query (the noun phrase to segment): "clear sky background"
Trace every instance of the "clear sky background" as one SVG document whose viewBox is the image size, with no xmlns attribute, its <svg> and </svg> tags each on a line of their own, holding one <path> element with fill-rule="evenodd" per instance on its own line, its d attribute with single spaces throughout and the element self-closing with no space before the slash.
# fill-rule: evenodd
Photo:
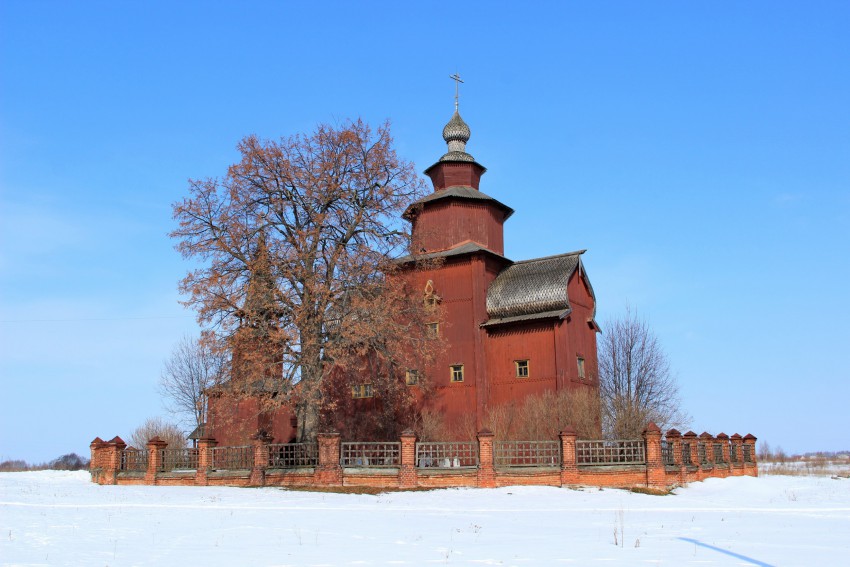
<svg viewBox="0 0 850 567">
<path fill-rule="evenodd" d="M 144 419 L 164 412 L 156 387 L 162 364 L 182 334 L 198 332 L 194 316 L 178 303 L 177 283 L 189 267 L 173 249 L 171 204 L 187 194 L 187 179 L 220 175 L 238 158 L 234 145 L 247 134 L 275 138 L 360 116 L 373 124 L 390 119 L 398 151 L 423 171 L 446 151 L 440 132 L 453 111 L 454 71 L 462 74 L 461 113 L 473 131 L 467 150 L 488 169 L 481 189 L 517 210 L 506 226 L 506 256 L 519 260 L 586 248 L 585 263 L 597 295 L 600 324 L 632 307 L 651 324 L 671 358 L 695 432 L 751 433 L 791 452 L 850 449 L 850 12 L 848 2 L 591 2 L 513 3 L 290 2 L 5 2 L 0 5 L 0 457 L 45 461 L 71 451 L 87 454 L 90 439 L 126 436 Z"/>
</svg>

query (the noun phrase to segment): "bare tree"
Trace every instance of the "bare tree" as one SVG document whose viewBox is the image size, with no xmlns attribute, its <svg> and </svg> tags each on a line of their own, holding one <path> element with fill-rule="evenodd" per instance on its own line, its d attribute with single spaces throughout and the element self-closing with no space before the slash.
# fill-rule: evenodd
<svg viewBox="0 0 850 567">
<path fill-rule="evenodd" d="M 169 448 L 184 448 L 186 445 L 186 434 L 175 424 L 166 422 L 160 418 L 148 418 L 143 424 L 136 428 L 130 435 L 129 444 L 137 449 L 143 449 L 147 445 L 148 441 L 154 437 L 158 437 L 168 443 Z"/>
<path fill-rule="evenodd" d="M 774 460 L 774 454 L 771 448 L 769 443 L 765 440 L 759 440 L 758 445 L 757 454 L 759 461 L 770 461 Z"/>
<path fill-rule="evenodd" d="M 599 437 L 599 397 L 594 389 L 547 391 L 543 393 L 528 396 L 521 402 L 502 404 L 489 408 L 484 418 L 484 426 L 492 431 L 497 439 L 518 440 L 557 440 L 559 433 L 567 427 L 573 427 L 580 438 L 591 439 Z M 465 436 L 474 438 L 474 423 L 470 422 L 466 427 Z"/>
<path fill-rule="evenodd" d="M 429 352 L 428 316 L 423 313 L 422 301 L 409 302 L 414 295 L 393 259 L 408 250 L 409 230 L 399 219 L 402 211 L 425 191 L 411 164 L 396 156 L 388 124 L 373 131 L 359 120 L 337 128 L 322 125 L 311 135 L 297 135 L 276 142 L 247 137 L 238 145 L 242 160 L 229 168 L 225 178 L 190 181 L 191 196 L 174 205 L 174 216 L 180 226 L 171 234 L 184 257 L 202 260 L 202 267 L 189 273 L 180 286 L 202 325 L 211 330 L 233 351 L 232 380 L 252 384 L 248 389 L 274 393 L 265 399 L 296 406 L 299 441 L 314 438 L 322 411 L 340 401 L 325 397 L 322 384 L 337 367 L 356 366 L 369 354 L 371 368 L 381 368 L 380 376 L 391 378 L 373 386 L 385 400 L 391 399 L 380 388 L 395 388 L 405 369 L 428 367 L 421 359 Z"/>
<path fill-rule="evenodd" d="M 413 429 L 417 436 L 418 440 L 425 442 L 440 441 L 445 441 L 451 438 L 447 427 L 444 413 L 428 408 L 424 408 L 414 415 Z"/>
<path fill-rule="evenodd" d="M 0 472 L 24 471 L 30 468 L 27 462 L 23 460 L 17 459 L 11 459 L 0 462 Z"/>
<path fill-rule="evenodd" d="M 170 412 L 181 417 L 181 421 L 191 423 L 193 428 L 199 426 L 204 422 L 207 410 L 207 389 L 223 383 L 227 375 L 228 357 L 225 351 L 216 347 L 203 337 L 196 339 L 184 335 L 175 346 L 170 357 L 164 364 L 159 383 L 160 394 L 168 401 L 167 406 Z"/>
<path fill-rule="evenodd" d="M 668 359 L 657 338 L 644 321 L 628 308 L 624 316 L 607 322 L 600 339 L 598 361 L 603 430 L 608 436 L 616 438 L 638 438 L 649 422 L 654 422 L 663 429 L 670 427 L 683 427 L 688 418 L 682 410 L 677 381 L 671 372 Z"/>
<path fill-rule="evenodd" d="M 49 463 L 48 467 L 53 470 L 81 470 L 89 468 L 89 460 L 75 453 L 71 453 L 60 456 Z"/>
<path fill-rule="evenodd" d="M 599 399 L 597 391 L 591 388 L 581 388 L 573 390 L 548 391 L 538 395 L 528 396 L 518 410 L 513 437 L 517 440 L 550 440 L 557 439 L 560 432 L 569 426 L 574 428 L 579 437 L 585 439 L 593 439 L 599 437 Z"/>
</svg>

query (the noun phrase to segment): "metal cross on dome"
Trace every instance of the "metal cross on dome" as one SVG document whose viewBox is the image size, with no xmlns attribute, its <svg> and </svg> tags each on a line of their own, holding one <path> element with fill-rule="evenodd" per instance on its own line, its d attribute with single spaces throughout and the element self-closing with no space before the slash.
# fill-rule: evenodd
<svg viewBox="0 0 850 567">
<path fill-rule="evenodd" d="M 460 77 L 458 73 L 453 74 L 455 75 L 450 75 L 450 78 L 456 82 L 455 106 L 456 113 L 458 111 L 459 103 L 458 104 L 459 92 L 459 84 L 464 82 Z"/>
</svg>

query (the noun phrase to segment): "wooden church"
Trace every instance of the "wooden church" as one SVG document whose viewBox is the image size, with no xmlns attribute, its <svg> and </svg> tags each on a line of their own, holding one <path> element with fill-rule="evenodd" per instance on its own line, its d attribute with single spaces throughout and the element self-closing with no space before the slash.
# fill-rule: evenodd
<svg viewBox="0 0 850 567">
<path fill-rule="evenodd" d="M 504 256 L 504 224 L 514 210 L 480 190 L 480 181 L 486 169 L 465 150 L 471 131 L 456 109 L 442 133 L 449 150 L 425 171 L 433 183 L 434 192 L 410 205 L 403 217 L 412 224 L 412 240 L 416 254 L 399 259 L 400 264 L 412 267 L 417 259 L 441 259 L 430 268 L 415 271 L 415 287 L 439 301 L 443 320 L 432 327 L 446 345 L 430 373 L 435 395 L 425 403 L 451 423 L 474 416 L 479 427 L 488 409 L 501 404 L 521 402 L 527 396 L 552 391 L 586 389 L 598 396 L 595 297 L 581 259 L 584 250 L 515 262 Z M 243 445 L 251 434 L 261 429 L 270 433 L 278 443 L 295 439 L 295 421 L 286 407 L 270 415 L 260 411 L 256 400 L 246 398 L 235 403 L 211 396 L 206 431 L 224 445 Z M 371 397 L 367 384 L 353 390 L 353 397 Z M 415 383 L 415 375 L 406 378 Z"/>
<path fill-rule="evenodd" d="M 595 308 L 595 297 L 581 260 L 584 250 L 516 262 L 504 256 L 504 224 L 514 210 L 480 190 L 480 181 L 486 170 L 465 150 L 471 131 L 457 110 L 442 131 L 449 150 L 425 172 L 432 180 L 434 192 L 409 206 L 404 217 L 412 223 L 413 240 L 420 255 L 443 259 L 434 269 L 419 272 L 420 288 L 438 295 L 447 325 L 439 331 L 447 346 L 436 366 L 437 399 L 432 402 L 451 422 L 463 415 L 476 414 L 480 420 L 488 407 L 523 400 L 526 396 L 543 392 L 589 388 L 598 392 Z"/>
</svg>

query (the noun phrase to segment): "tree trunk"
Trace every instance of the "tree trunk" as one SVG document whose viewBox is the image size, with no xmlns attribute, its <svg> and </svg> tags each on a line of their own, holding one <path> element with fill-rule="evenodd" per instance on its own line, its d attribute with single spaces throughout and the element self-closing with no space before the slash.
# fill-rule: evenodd
<svg viewBox="0 0 850 567">
<path fill-rule="evenodd" d="M 323 371 L 320 354 L 316 348 L 309 347 L 304 349 L 302 361 L 311 361 L 311 363 L 302 363 L 301 370 L 301 380 L 298 385 L 298 401 L 296 405 L 296 412 L 298 427 L 297 436 L 298 442 L 307 443 L 315 443 L 319 425 L 319 416 L 321 404 L 321 394 Z"/>
<path fill-rule="evenodd" d="M 298 428 L 297 429 L 297 441 L 300 443 L 311 443 L 315 442 L 318 431 L 319 414 L 317 401 L 312 399 L 308 399 L 301 402 L 296 405 L 296 412 Z"/>
</svg>

